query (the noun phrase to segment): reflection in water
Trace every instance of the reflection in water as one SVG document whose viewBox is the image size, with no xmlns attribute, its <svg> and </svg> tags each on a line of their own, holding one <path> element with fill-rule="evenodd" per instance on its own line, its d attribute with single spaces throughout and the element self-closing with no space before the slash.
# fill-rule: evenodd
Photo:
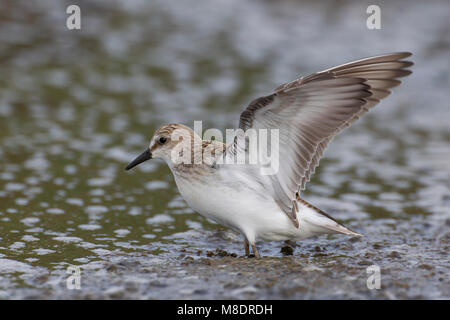
<svg viewBox="0 0 450 320">
<path fill-rule="evenodd" d="M 83 265 L 86 270 L 96 270 L 115 263 L 127 255 L 149 268 L 188 255 L 206 257 L 206 252 L 220 248 L 240 253 L 240 238 L 193 213 L 179 196 L 168 168 L 161 162 L 146 163 L 126 175 L 123 168 L 135 154 L 141 151 L 156 128 L 165 123 L 180 122 L 192 126 L 194 120 L 204 120 L 203 127 L 234 128 L 241 111 L 251 99 L 268 93 L 279 84 L 303 75 L 357 58 L 390 51 L 413 51 L 414 73 L 392 96 L 358 124 L 345 132 L 332 143 L 304 197 L 366 236 L 361 243 L 349 244 L 345 238 L 330 237 L 308 240 L 297 250 L 300 261 L 325 266 L 330 259 L 339 259 L 349 268 L 339 272 L 348 272 L 364 259 L 369 258 L 376 244 L 383 257 L 400 251 L 405 259 L 389 265 L 398 278 L 409 278 L 404 270 L 425 263 L 436 265 L 435 275 L 427 280 L 427 286 L 398 293 L 399 297 L 449 297 L 440 289 L 442 273 L 448 273 L 449 264 L 441 252 L 448 252 L 450 142 L 448 98 L 448 22 L 444 13 L 450 6 L 444 1 L 425 6 L 418 1 L 403 11 L 401 2 L 384 9 L 383 29 L 377 32 L 365 29 L 365 6 L 347 1 L 340 4 L 284 1 L 280 4 L 233 0 L 225 2 L 202 1 L 193 6 L 189 2 L 153 1 L 128 1 L 111 7 L 107 1 L 92 1 L 82 4 L 82 31 L 68 31 L 65 27 L 65 8 L 62 2 L 44 1 L 32 5 L 11 1 L 0 12 L 0 129 L 0 265 L 0 297 L 9 297 L 8 287 L 41 287 L 38 277 L 51 271 L 60 276 L 68 264 Z M 267 243 L 261 246 L 262 255 L 281 257 L 278 243 Z M 306 248 L 317 246 L 329 249 L 322 261 Z M 309 297 L 300 290 L 286 296 Z M 235 297 L 247 297 L 248 291 L 235 291 Z M 323 297 L 319 290 L 310 297 Z M 414 21 L 414 29 L 407 26 L 408 21 Z M 165 291 L 155 291 L 161 298 Z M 167 283 L 169 289 L 177 283 Z M 25 296 L 17 290 L 17 297 Z"/>
</svg>

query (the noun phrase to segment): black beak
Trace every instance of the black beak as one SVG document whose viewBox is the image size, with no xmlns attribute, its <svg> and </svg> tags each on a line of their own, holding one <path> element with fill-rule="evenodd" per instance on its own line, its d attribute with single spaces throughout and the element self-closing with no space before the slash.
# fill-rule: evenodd
<svg viewBox="0 0 450 320">
<path fill-rule="evenodd" d="M 152 158 L 152 156 L 150 150 L 151 149 L 148 149 L 145 151 L 137 157 L 130 163 L 129 163 L 125 169 L 126 170 L 128 170 L 136 166 L 141 163 L 146 161 Z"/>
</svg>

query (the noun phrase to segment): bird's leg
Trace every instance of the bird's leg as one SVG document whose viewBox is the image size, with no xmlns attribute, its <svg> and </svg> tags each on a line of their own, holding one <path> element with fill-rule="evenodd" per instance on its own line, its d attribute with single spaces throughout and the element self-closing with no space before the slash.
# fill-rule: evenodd
<svg viewBox="0 0 450 320">
<path fill-rule="evenodd" d="M 249 242 L 247 238 L 245 236 L 244 241 L 245 255 L 248 257 L 250 255 L 250 251 Z"/>
<path fill-rule="evenodd" d="M 255 243 L 252 243 L 252 249 L 255 257 L 257 258 L 261 258 L 261 257 L 258 251 Z"/>
</svg>

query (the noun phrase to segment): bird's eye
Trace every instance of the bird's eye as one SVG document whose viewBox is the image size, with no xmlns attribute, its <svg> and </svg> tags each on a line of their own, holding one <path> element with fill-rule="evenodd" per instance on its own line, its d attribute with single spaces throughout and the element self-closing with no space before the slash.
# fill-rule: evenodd
<svg viewBox="0 0 450 320">
<path fill-rule="evenodd" d="M 162 138 L 161 136 L 159 140 L 160 144 L 164 144 L 167 140 L 167 138 L 163 137 Z"/>
</svg>

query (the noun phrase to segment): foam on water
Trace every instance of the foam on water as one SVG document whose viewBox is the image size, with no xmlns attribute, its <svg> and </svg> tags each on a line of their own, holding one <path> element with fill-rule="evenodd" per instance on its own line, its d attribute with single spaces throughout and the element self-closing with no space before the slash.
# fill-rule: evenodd
<svg viewBox="0 0 450 320">
<path fill-rule="evenodd" d="M 174 221 L 174 220 L 171 216 L 164 214 L 158 214 L 150 218 L 146 219 L 146 223 L 149 224 L 166 224 Z"/>
</svg>

